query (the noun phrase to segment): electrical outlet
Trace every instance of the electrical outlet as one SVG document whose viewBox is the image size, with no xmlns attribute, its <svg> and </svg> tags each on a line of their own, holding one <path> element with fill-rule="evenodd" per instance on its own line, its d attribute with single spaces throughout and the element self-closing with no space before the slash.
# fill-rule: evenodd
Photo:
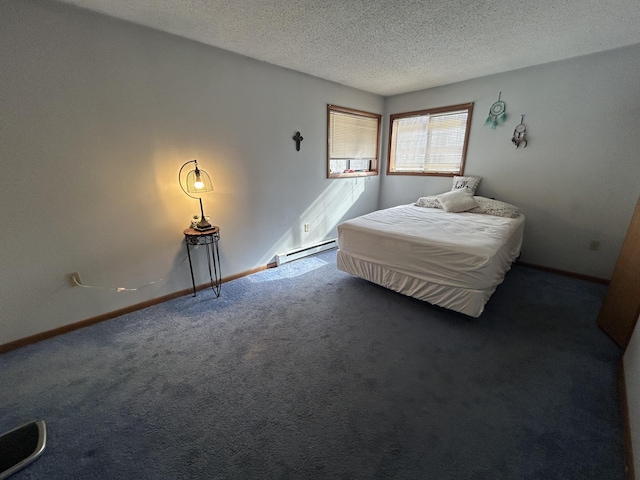
<svg viewBox="0 0 640 480">
<path fill-rule="evenodd" d="M 79 272 L 73 272 L 68 275 L 69 281 L 72 286 L 77 286 L 78 284 L 82 284 L 82 281 Z"/>
<path fill-rule="evenodd" d="M 310 225 L 309 223 L 305 223 L 304 226 L 304 232 L 310 232 Z"/>
<path fill-rule="evenodd" d="M 591 239 L 589 243 L 589 249 L 595 251 L 599 250 L 600 246 L 600 241 L 595 239 Z"/>
</svg>

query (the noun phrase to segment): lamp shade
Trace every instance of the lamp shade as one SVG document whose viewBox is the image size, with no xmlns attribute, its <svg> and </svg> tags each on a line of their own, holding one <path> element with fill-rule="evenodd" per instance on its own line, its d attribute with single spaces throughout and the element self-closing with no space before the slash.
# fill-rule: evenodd
<svg viewBox="0 0 640 480">
<path fill-rule="evenodd" d="M 209 175 L 206 171 L 199 169 L 196 164 L 195 169 L 188 172 L 185 181 L 186 187 L 186 191 L 190 193 L 205 193 L 210 192 L 214 190 L 212 181 Z"/>
<path fill-rule="evenodd" d="M 215 228 L 205 219 L 201 196 L 196 196 L 192 194 L 200 194 L 210 192 L 214 190 L 212 181 L 208 173 L 198 168 L 197 160 L 191 160 L 184 163 L 180 169 L 178 175 L 179 184 L 185 194 L 192 198 L 199 200 L 201 216 L 199 221 L 193 228 L 197 230 L 204 231 Z M 184 177 L 182 173 L 186 166 L 192 163 L 194 164 L 194 169 L 190 171 Z"/>
</svg>

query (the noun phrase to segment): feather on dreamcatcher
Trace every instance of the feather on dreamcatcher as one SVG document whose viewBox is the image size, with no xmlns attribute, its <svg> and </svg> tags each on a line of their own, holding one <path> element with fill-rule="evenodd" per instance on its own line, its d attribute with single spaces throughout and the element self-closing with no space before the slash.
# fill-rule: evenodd
<svg viewBox="0 0 640 480">
<path fill-rule="evenodd" d="M 485 121 L 485 125 L 490 125 L 491 129 L 495 129 L 498 124 L 504 122 L 506 118 L 506 107 L 505 103 L 501 99 L 501 93 L 500 91 L 498 101 L 494 102 L 490 108 L 489 115 Z"/>
</svg>

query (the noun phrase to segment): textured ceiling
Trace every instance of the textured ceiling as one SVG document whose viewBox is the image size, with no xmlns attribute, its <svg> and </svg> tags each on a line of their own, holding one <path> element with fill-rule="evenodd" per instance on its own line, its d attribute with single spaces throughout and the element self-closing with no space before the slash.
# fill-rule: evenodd
<svg viewBox="0 0 640 480">
<path fill-rule="evenodd" d="M 60 0 L 68 3 L 164 31 L 287 68 L 385 96 L 423 89 L 510 70 L 640 43 L 640 0 L 634 0 L 421 0 L 78 0 Z"/>
</svg>

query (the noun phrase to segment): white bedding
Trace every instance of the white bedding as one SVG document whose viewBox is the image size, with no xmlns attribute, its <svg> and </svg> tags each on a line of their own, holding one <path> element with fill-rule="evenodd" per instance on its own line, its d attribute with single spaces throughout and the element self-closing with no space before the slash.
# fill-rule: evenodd
<svg viewBox="0 0 640 480">
<path fill-rule="evenodd" d="M 479 316 L 484 309 L 484 305 L 499 284 L 520 252 L 524 227 L 524 216 L 520 215 L 515 219 L 475 213 L 448 213 L 443 210 L 412 205 L 404 205 L 368 214 L 345 222 L 338 226 L 338 268 L 396 291 L 473 316 Z"/>
</svg>

